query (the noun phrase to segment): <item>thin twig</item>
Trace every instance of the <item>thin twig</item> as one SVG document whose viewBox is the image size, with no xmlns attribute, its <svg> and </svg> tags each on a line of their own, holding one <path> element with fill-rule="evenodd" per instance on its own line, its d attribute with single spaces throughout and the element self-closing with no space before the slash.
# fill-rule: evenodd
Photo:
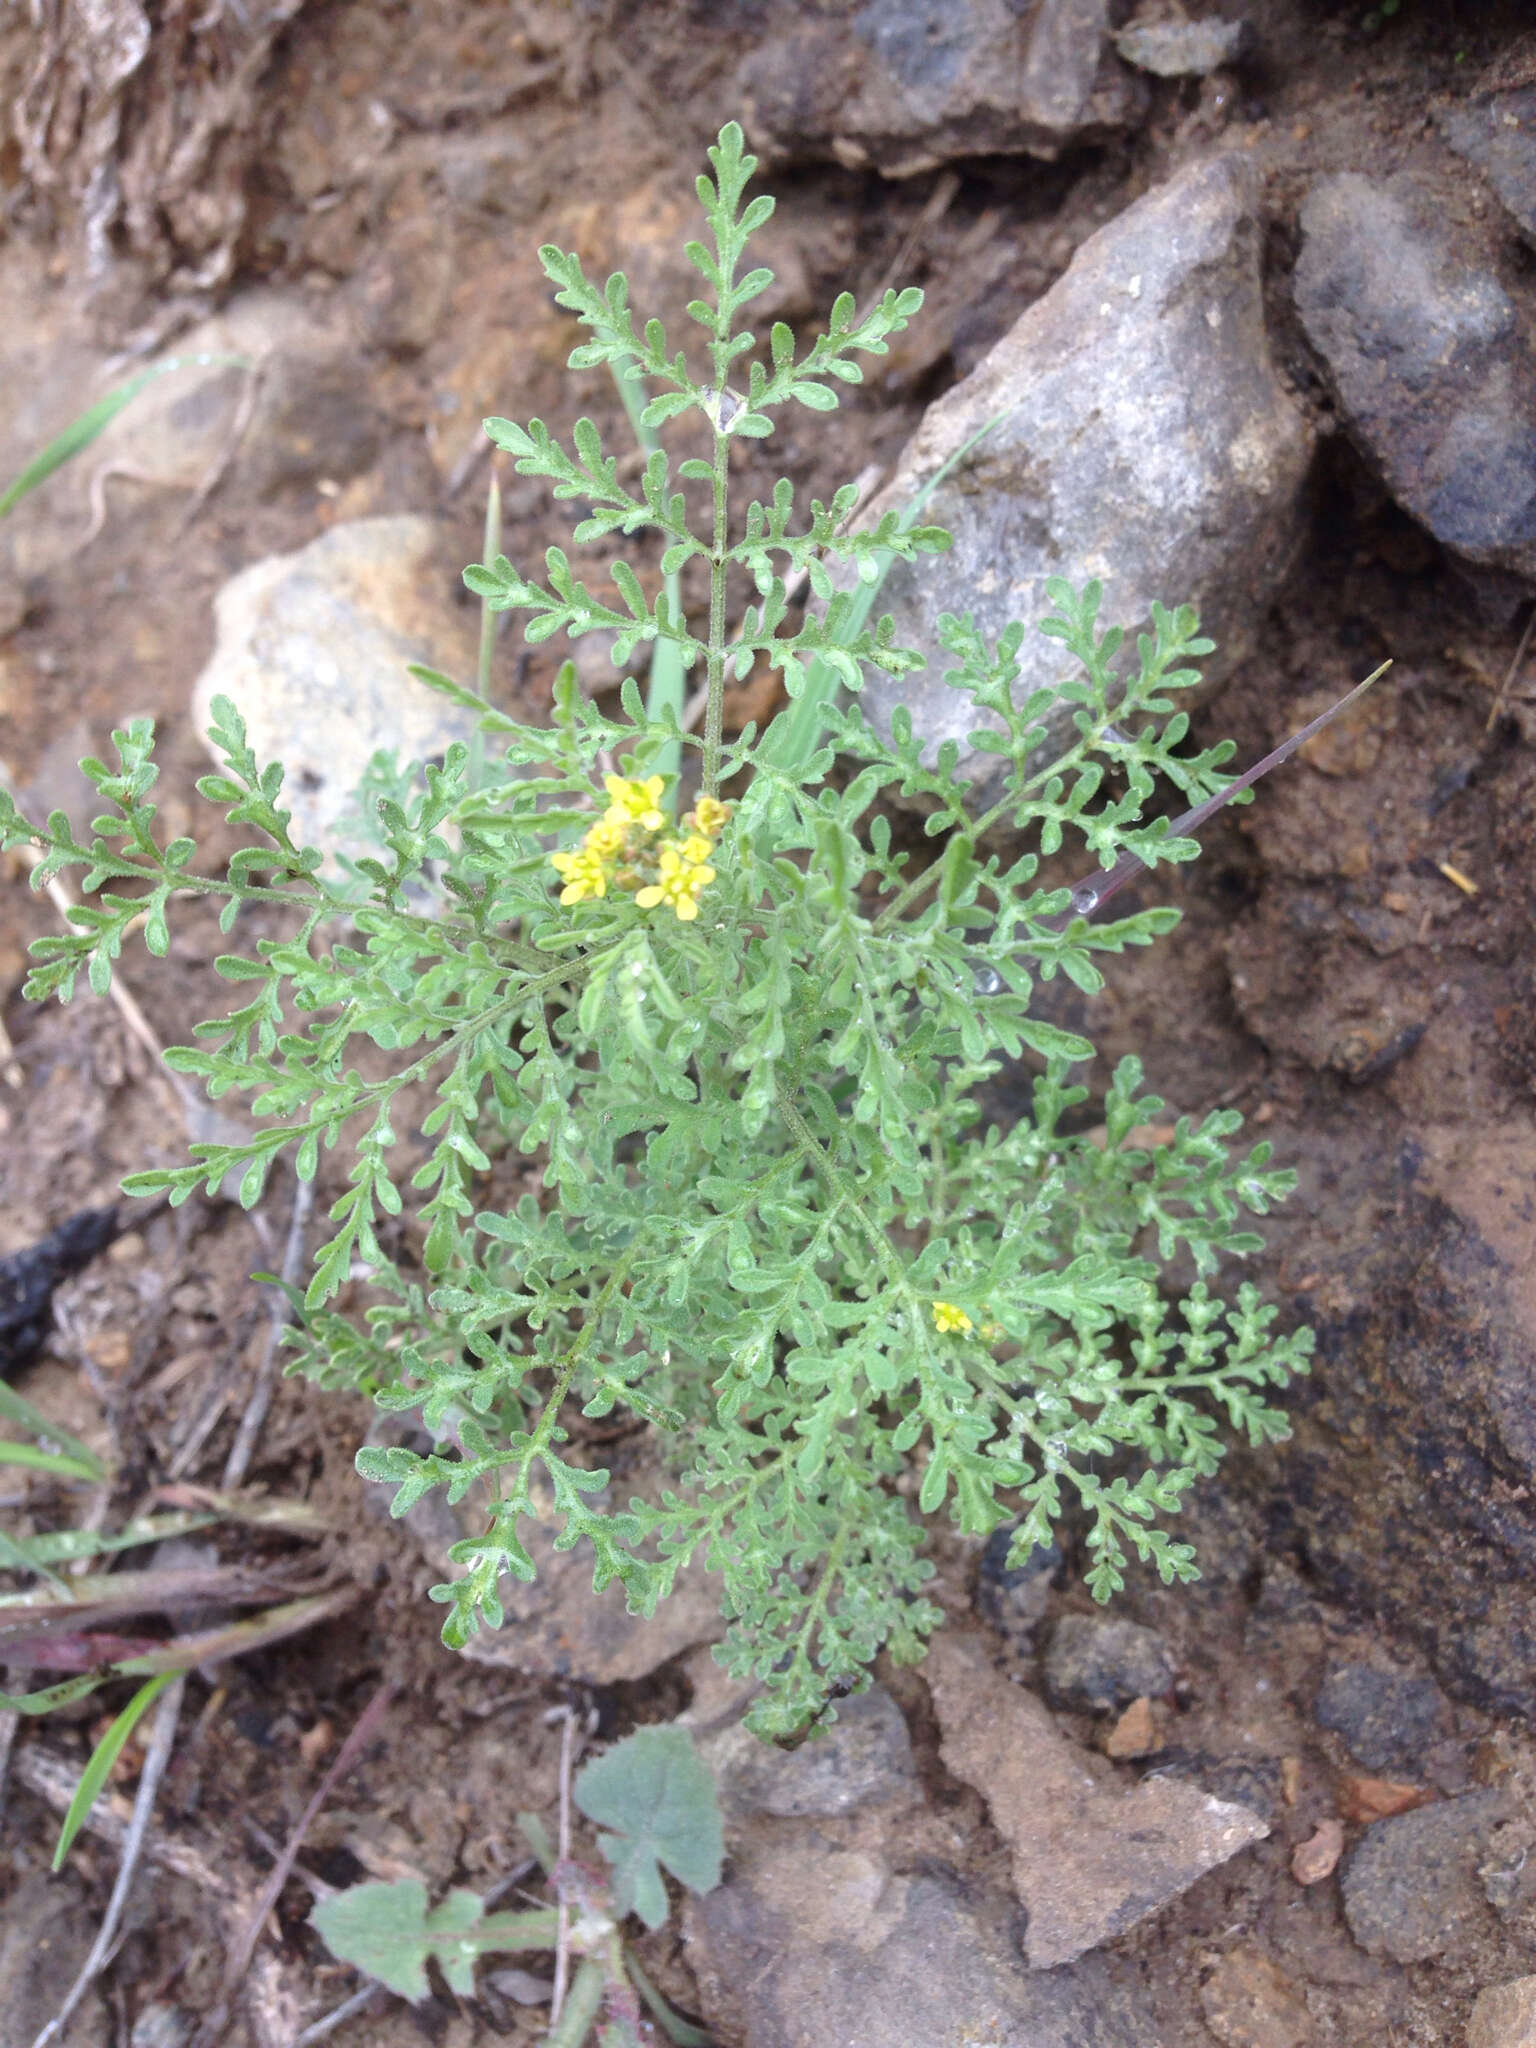
<svg viewBox="0 0 1536 2048">
<path fill-rule="evenodd" d="M 234 417 L 220 449 L 194 490 L 178 522 L 177 534 L 185 534 L 226 477 L 241 446 L 253 418 L 266 367 L 266 359 L 260 359 L 248 367 Z"/>
<path fill-rule="evenodd" d="M 9 1787 L 11 1753 L 21 1718 L 19 1712 L 12 1710 L 0 1714 L 0 1824 L 3 1822 Z M 8 1673 L 8 1682 L 18 1694 L 28 1690 L 31 1682 L 30 1675 L 26 1670 L 13 1670 Z"/>
<path fill-rule="evenodd" d="M 557 1849 L 557 1866 L 566 1863 L 570 1854 L 570 1806 L 572 1761 L 574 1738 L 574 1711 L 568 1706 L 561 1710 L 563 1717 L 559 1774 L 559 1815 Z M 550 2019 L 551 2032 L 558 2022 L 568 1986 L 569 1968 L 569 1909 L 564 1885 L 557 1885 L 557 1933 Z"/>
<path fill-rule="evenodd" d="M 925 233 L 943 217 L 962 187 L 959 175 L 951 169 L 945 169 L 940 174 L 931 192 L 895 255 L 869 297 L 876 303 L 880 302 L 905 271 Z"/>
<path fill-rule="evenodd" d="M 244 1479 L 272 1398 L 280 1336 L 292 1314 L 287 1294 L 277 1289 L 272 1289 L 266 1341 L 247 1405 L 223 1471 L 222 1486 L 227 1492 L 236 1489 Z M 295 1285 L 304 1259 L 307 1227 L 314 1205 L 314 1182 L 298 1179 L 280 1277 L 288 1288 Z"/>
<path fill-rule="evenodd" d="M 264 1925 L 288 1878 L 302 1842 L 331 1792 L 358 1760 L 374 1732 L 396 1689 L 388 1680 L 375 1692 L 333 1761 L 284 1846 L 242 1930 L 230 1944 L 219 2003 L 200 2025 L 193 2048 L 211 2048 L 229 2022 L 231 2000 L 247 1973 Z"/>
<path fill-rule="evenodd" d="M 170 1759 L 186 1683 L 184 1674 L 173 1680 L 156 1705 L 151 1734 L 116 1879 L 96 1941 L 56 2016 L 38 2034 L 32 2048 L 46 2048 L 64 2028 L 89 1987 L 109 1964 L 119 1943 L 119 1925 L 145 1844 L 159 1785 Z"/>
<path fill-rule="evenodd" d="M 250 1339 L 253 1314 L 246 1319 L 235 1342 L 229 1349 L 217 1383 L 206 1397 L 188 1432 L 177 1448 L 167 1468 L 167 1477 L 173 1481 L 182 1479 L 191 1469 L 208 1438 L 217 1425 L 230 1401 L 236 1364 Z"/>
<path fill-rule="evenodd" d="M 77 551 L 82 551 L 96 539 L 105 525 L 108 514 L 105 486 L 113 478 L 160 488 L 177 488 L 177 479 L 153 472 L 131 463 L 109 459 L 93 470 L 88 483 L 88 500 L 91 517 L 77 545 Z"/>
<path fill-rule="evenodd" d="M 1172 821 L 1167 837 L 1193 836 L 1210 817 L 1286 760 L 1360 698 L 1392 664 L 1389 659 L 1353 689 L 1210 798 L 1189 809 Z M 1126 854 L 1108 874 L 1099 869 L 1073 885 L 1068 910 L 1040 919 L 1040 930 L 1055 933 L 1065 932 L 1077 917 L 1088 918 L 1139 874 L 1152 871 L 1150 864 L 1134 854 Z"/>
<path fill-rule="evenodd" d="M 319 1902 L 334 1896 L 340 1888 L 330 1885 L 293 1857 L 290 1862 L 290 1874 L 310 1892 L 312 1898 Z M 282 1844 L 251 1816 L 242 1815 L 242 1823 L 248 1835 L 274 1862 L 284 1855 Z"/>
<path fill-rule="evenodd" d="M 1522 665 L 1536 625 L 1536 604 L 1533 604 L 1514 657 L 1496 691 L 1485 727 L 1485 732 L 1491 732 L 1504 705 L 1507 693 Z"/>
<path fill-rule="evenodd" d="M 113 973 L 108 993 L 129 1031 L 151 1055 L 157 1078 L 172 1090 L 188 1130 L 194 1129 L 200 1110 L 196 1097 L 181 1077 L 166 1065 L 163 1046 L 118 970 Z M 77 904 L 57 877 L 51 877 L 43 887 L 69 930 L 75 930 L 70 914 Z M 15 850 L 28 869 L 35 869 L 44 859 L 43 853 L 35 847 L 23 845 Z"/>
<path fill-rule="evenodd" d="M 320 2041 L 355 2015 L 365 2009 L 383 1987 L 375 1980 L 371 1980 L 329 2013 L 294 2037 L 290 2048 L 310 2048 L 310 2044 Z"/>
</svg>

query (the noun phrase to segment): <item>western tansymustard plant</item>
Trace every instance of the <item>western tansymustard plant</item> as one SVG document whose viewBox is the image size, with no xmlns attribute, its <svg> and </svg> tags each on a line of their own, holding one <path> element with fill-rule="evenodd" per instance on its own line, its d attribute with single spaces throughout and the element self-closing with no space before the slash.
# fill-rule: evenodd
<svg viewBox="0 0 1536 2048">
<path fill-rule="evenodd" d="M 439 1588 L 450 1645 L 502 1620 L 502 1583 L 535 1570 L 521 1527 L 536 1509 L 648 1614 L 692 1559 L 719 1573 L 730 1668 L 763 1681 L 754 1724 L 770 1735 L 801 1729 L 885 1647 L 912 1660 L 940 1616 L 926 1592 L 925 1519 L 946 1514 L 974 1538 L 1012 1522 L 1021 1558 L 1072 1509 L 1086 1530 L 1088 1584 L 1108 1598 L 1133 1552 L 1171 1581 L 1196 1574 L 1191 1550 L 1160 1525 L 1223 1454 L 1220 1415 L 1259 1442 L 1285 1429 L 1264 1392 L 1306 1365 L 1308 1333 L 1282 1335 L 1251 1285 L 1224 1301 L 1208 1284 L 1222 1259 L 1259 1246 L 1242 1213 L 1262 1214 L 1292 1184 L 1263 1147 L 1232 1156 L 1239 1116 L 1222 1109 L 1152 1145 L 1136 1135 L 1162 1112 L 1131 1058 L 1109 1077 L 1095 1140 L 1073 1122 L 1092 1045 L 1034 1013 L 1037 980 L 1101 987 L 1098 957 L 1151 941 L 1176 921 L 1162 908 L 1091 923 L 1097 894 L 1041 885 L 1038 860 L 1077 842 L 1100 866 L 1192 859 L 1199 848 L 1148 811 L 1160 780 L 1195 806 L 1223 789 L 1227 747 L 1192 753 L 1174 698 L 1208 648 L 1191 609 L 1158 610 L 1134 660 L 1095 623 L 1099 592 L 1051 586 L 1060 683 L 1015 701 L 1020 625 L 989 646 L 963 614 L 944 621 L 950 684 L 970 697 L 1003 794 L 979 806 L 948 743 L 933 761 L 900 711 L 888 738 L 827 687 L 920 665 L 867 600 L 889 561 L 944 549 L 947 535 L 895 515 L 851 533 L 852 487 L 801 510 L 788 480 L 732 520 L 731 452 L 795 404 L 823 413 L 919 308 L 917 291 L 891 292 L 861 318 L 846 294 L 808 347 L 777 322 L 762 347 L 741 316 L 771 274 L 741 261 L 773 201 L 743 196 L 754 163 L 733 123 L 698 186 L 712 241 L 688 246 L 702 278 L 703 371 L 630 310 L 624 278 L 593 285 L 574 254 L 542 252 L 559 297 L 588 331 L 570 361 L 646 380 L 645 432 L 698 415 L 709 452 L 677 465 L 657 446 L 632 491 L 589 420 L 565 447 L 541 422 L 487 424 L 517 468 L 583 508 L 574 539 L 659 535 L 661 577 L 708 584 L 698 624 L 620 559 L 606 600 L 552 547 L 540 579 L 498 554 L 465 574 L 489 608 L 523 613 L 528 640 L 605 629 L 621 666 L 647 641 L 708 686 L 701 739 L 630 678 L 605 712 L 561 669 L 548 727 L 519 725 L 468 689 L 436 679 L 481 712 L 482 745 L 372 786 L 378 846 L 339 881 L 291 838 L 278 767 L 255 760 L 235 707 L 221 700 L 211 736 L 226 765 L 198 786 L 253 838 L 220 876 L 197 872 L 191 839 L 157 839 L 150 724 L 116 734 L 117 764 L 83 763 L 106 808 L 82 842 L 61 812 L 37 829 L 7 803 L 3 833 L 43 849 L 37 880 L 76 865 L 92 895 L 68 934 L 38 942 L 28 993 L 68 997 L 81 971 L 101 991 L 132 925 L 163 956 L 173 904 L 192 893 L 222 897 L 224 930 L 284 912 L 292 928 L 216 960 L 241 999 L 170 1058 L 266 1120 L 244 1145 L 207 1145 L 128 1184 L 180 1200 L 238 1170 L 248 1204 L 282 1155 L 307 1179 L 346 1141 L 351 1168 L 301 1307 L 297 1367 L 423 1419 L 432 1448 L 364 1448 L 358 1470 L 393 1487 L 396 1514 L 434 1487 L 484 1509 Z M 640 1416 L 661 1440 L 675 1483 L 648 1498 L 623 1498 L 568 1431 L 574 1412 Z M 724 738 L 724 689 L 759 662 L 780 670 L 793 703 L 765 732 Z M 1006 1130 L 982 1116 L 974 1091 L 1008 1058 L 1036 1061 L 1032 1107 Z M 903 851 L 883 801 L 896 793 L 925 805 L 932 860 Z M 543 1192 L 496 1203 L 496 1161 L 514 1147 L 538 1163 Z M 1043 714 L 1059 698 L 1076 707 L 1073 743 L 1052 753 Z M 406 1088 L 427 1081 L 436 1102 L 408 1128 Z M 1176 1257 L 1197 1276 L 1180 1298 L 1163 1278 Z"/>
</svg>

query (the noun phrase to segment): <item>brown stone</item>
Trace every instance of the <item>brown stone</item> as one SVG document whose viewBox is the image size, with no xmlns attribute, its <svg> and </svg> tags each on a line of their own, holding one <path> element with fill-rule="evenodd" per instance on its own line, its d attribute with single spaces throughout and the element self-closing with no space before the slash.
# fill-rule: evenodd
<svg viewBox="0 0 1536 2048">
<path fill-rule="evenodd" d="M 1308 1886 L 1321 1882 L 1336 1869 L 1342 1851 L 1344 1834 L 1342 1822 L 1330 1818 L 1320 1822 L 1311 1837 L 1294 1849 L 1291 1860 L 1292 1875 L 1300 1885 Z"/>
</svg>

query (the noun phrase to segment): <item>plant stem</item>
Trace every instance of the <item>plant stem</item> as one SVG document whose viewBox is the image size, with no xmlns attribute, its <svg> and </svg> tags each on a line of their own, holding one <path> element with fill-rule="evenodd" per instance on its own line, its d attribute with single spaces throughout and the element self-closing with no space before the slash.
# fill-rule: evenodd
<svg viewBox="0 0 1536 2048">
<path fill-rule="evenodd" d="M 717 426 L 714 435 L 713 488 L 714 510 L 707 672 L 708 693 L 705 722 L 703 783 L 705 795 L 718 795 L 722 746 L 727 581 L 729 436 Z M 722 393 L 721 406 L 727 403 Z"/>
</svg>

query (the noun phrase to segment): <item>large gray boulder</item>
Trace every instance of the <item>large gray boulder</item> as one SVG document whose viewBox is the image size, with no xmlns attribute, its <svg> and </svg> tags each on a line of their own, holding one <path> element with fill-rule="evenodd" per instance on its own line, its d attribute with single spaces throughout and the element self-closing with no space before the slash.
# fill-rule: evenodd
<svg viewBox="0 0 1536 2048">
<path fill-rule="evenodd" d="M 1301 210 L 1303 242 L 1295 273 L 1295 303 L 1307 336 L 1323 359 L 1351 437 L 1378 470 L 1396 501 L 1469 566 L 1536 581 L 1536 305 L 1500 278 L 1488 240 L 1460 210 L 1450 188 L 1412 173 L 1381 180 L 1352 172 L 1318 179 Z"/>
<path fill-rule="evenodd" d="M 781 0 L 770 12 L 771 33 L 741 60 L 734 86 L 753 146 L 770 163 L 830 156 L 850 167 L 873 167 L 891 177 L 910 176 L 956 156 L 1026 153 L 1051 160 L 1073 142 L 1096 139 L 1134 124 L 1147 107 L 1145 87 L 1109 51 L 1113 0 L 1044 0 L 1022 13 L 1014 0 L 833 0 Z"/>
<path fill-rule="evenodd" d="M 932 407 L 869 516 L 905 506 L 994 416 L 999 422 L 932 493 L 921 515 L 955 534 L 954 551 L 893 569 L 879 603 L 895 615 L 898 642 L 921 649 L 931 666 L 903 679 L 871 678 L 863 704 L 884 730 L 897 704 L 910 706 L 916 730 L 935 746 L 949 736 L 961 741 L 960 773 L 977 776 L 983 801 L 998 788 L 999 757 L 969 751 L 965 735 L 980 722 L 969 699 L 947 687 L 936 627 L 940 613 L 972 611 L 989 637 L 1017 618 L 1032 626 L 1051 609 L 1044 590 L 1050 577 L 1105 585 L 1101 621 L 1137 630 L 1149 622 L 1151 603 L 1196 603 L 1219 651 L 1208 673 L 1217 680 L 1247 653 L 1299 534 L 1299 497 L 1314 434 L 1275 376 L 1265 331 L 1260 268 L 1262 228 L 1250 162 L 1229 153 L 1195 165 L 1137 202 L 1085 243 L 1067 272 L 1018 322 L 975 371 Z M 1058 644 L 1031 632 L 1023 642 L 1017 699 L 1062 677 L 1065 658 Z M 1071 705 L 1053 715 L 1060 741 L 1072 734 Z"/>
<path fill-rule="evenodd" d="M 441 756 L 452 741 L 471 738 L 477 719 L 409 675 L 413 662 L 463 677 L 474 674 L 475 616 L 455 599 L 457 586 L 433 521 L 415 515 L 344 522 L 292 554 L 267 557 L 235 575 L 216 594 L 216 648 L 194 687 L 193 714 L 206 731 L 215 696 L 229 697 L 246 721 L 249 742 L 261 764 L 280 760 L 286 772 L 280 803 L 291 812 L 293 837 L 326 852 L 372 850 L 358 828 L 357 792 L 376 750 L 391 750 L 405 763 Z"/>
</svg>

